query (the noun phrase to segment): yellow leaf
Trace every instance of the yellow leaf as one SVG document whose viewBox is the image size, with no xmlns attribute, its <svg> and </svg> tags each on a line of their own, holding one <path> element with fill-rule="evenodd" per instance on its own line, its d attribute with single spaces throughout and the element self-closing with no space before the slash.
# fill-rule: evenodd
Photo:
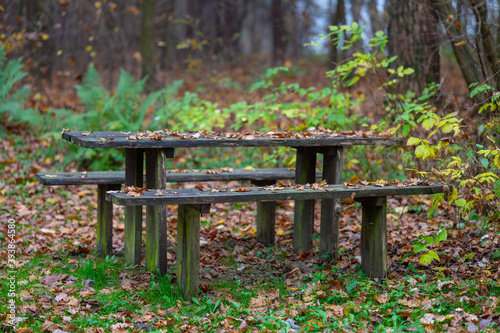
<svg viewBox="0 0 500 333">
<path fill-rule="evenodd" d="M 280 229 L 276 230 L 276 235 L 280 236 L 284 236 L 285 235 L 285 231 L 283 229 Z"/>
<path fill-rule="evenodd" d="M 289 60 L 288 60 L 284 62 L 284 67 L 290 68 L 292 66 L 292 62 Z"/>
<path fill-rule="evenodd" d="M 92 46 L 91 45 L 87 45 L 86 49 L 89 53 L 92 49 Z"/>
<path fill-rule="evenodd" d="M 64 52 L 62 50 L 58 50 L 57 52 L 57 56 L 59 56 Z"/>
<path fill-rule="evenodd" d="M 98 1 L 94 3 L 95 8 L 97 9 L 101 8 L 102 5 L 101 2 Z"/>
<path fill-rule="evenodd" d="M 461 40 L 463 41 L 454 44 L 456 47 L 461 46 L 467 43 L 466 42 L 465 40 Z"/>
<path fill-rule="evenodd" d="M 40 33 L 42 34 L 40 35 L 42 39 L 42 40 L 46 40 L 49 39 L 49 35 L 44 33 Z"/>
<path fill-rule="evenodd" d="M 242 169 L 244 170 L 253 170 L 255 169 L 251 166 L 246 166 L 246 167 Z"/>
</svg>

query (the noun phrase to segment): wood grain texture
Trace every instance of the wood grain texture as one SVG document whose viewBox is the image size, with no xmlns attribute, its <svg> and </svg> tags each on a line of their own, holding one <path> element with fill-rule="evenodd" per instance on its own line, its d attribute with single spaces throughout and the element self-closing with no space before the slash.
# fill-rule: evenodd
<svg viewBox="0 0 500 333">
<path fill-rule="evenodd" d="M 386 221 L 386 197 L 373 197 L 360 200 L 362 204 L 362 217 L 361 240 L 361 260 L 362 271 L 371 278 L 377 278 L 381 279 L 386 277 L 387 271 L 387 244 Z"/>
<path fill-rule="evenodd" d="M 193 297 L 196 297 L 198 293 L 199 277 L 200 242 L 200 211 L 201 207 L 198 205 L 179 205 L 178 210 L 177 241 L 177 256 L 176 260 L 177 270 L 177 276 L 180 290 L 182 295 L 189 300 Z"/>
<path fill-rule="evenodd" d="M 263 182 L 255 185 L 260 186 L 269 184 L 279 180 L 295 179 L 295 171 L 287 168 L 271 168 L 267 169 L 260 168 L 251 170 L 235 169 L 231 172 L 220 172 L 217 170 L 206 170 L 182 172 L 176 172 L 172 170 L 167 170 L 167 180 L 169 183 L 182 182 L 200 182 L 223 181 L 240 181 Z M 37 180 L 42 184 L 48 186 L 75 185 L 123 184 L 125 183 L 125 172 L 121 171 L 91 171 L 84 173 L 79 172 L 71 173 L 66 172 L 60 173 L 37 173 Z M 320 180 L 322 173 L 318 169 L 316 172 L 316 178 Z"/>
<path fill-rule="evenodd" d="M 201 191 L 197 189 L 187 189 L 165 190 L 161 196 L 154 195 L 155 191 L 146 191 L 139 197 L 127 196 L 126 192 L 114 193 L 106 193 L 106 199 L 118 205 L 131 206 L 166 205 L 189 204 L 200 204 L 267 201 L 301 200 L 322 199 L 349 198 L 359 199 L 368 197 L 387 196 L 410 195 L 423 195 L 428 194 L 443 193 L 444 186 L 451 190 L 453 189 L 451 185 L 435 184 L 418 186 L 399 187 L 392 185 L 383 187 L 373 186 L 362 186 L 356 189 L 346 188 L 341 185 L 328 185 L 321 189 L 316 190 L 312 189 L 307 189 L 301 190 L 286 188 L 282 190 L 268 190 L 264 188 L 250 187 L 224 188 L 225 192 L 217 192 Z M 248 192 L 239 192 L 243 189 Z"/>
<path fill-rule="evenodd" d="M 300 252 L 298 251 L 309 252 L 312 250 L 312 239 L 314 223 L 314 200 L 301 200 L 295 202 L 294 213 L 294 231 L 293 248 L 294 252 Z M 316 150 L 305 148 L 297 148 L 296 157 L 296 184 L 301 184 L 314 183 L 315 179 L 316 154 Z"/>
<path fill-rule="evenodd" d="M 125 244 L 124 255 L 126 263 L 132 265 L 140 264 L 141 260 L 142 219 L 142 207 L 138 206 L 125 208 L 124 228 L 124 246 Z M 126 149 L 125 160 L 126 167 L 125 182 L 125 186 L 132 186 L 143 187 L 143 151 L 135 149 Z"/>
<path fill-rule="evenodd" d="M 126 134 L 119 132 L 94 132 L 87 135 L 83 135 L 84 132 L 64 132 L 61 138 L 84 148 L 133 148 L 137 149 L 144 148 L 169 148 L 192 147 L 275 147 L 279 146 L 292 147 L 317 147 L 340 146 L 367 145 L 403 145 L 405 139 L 394 137 L 389 138 L 379 137 L 366 137 L 340 136 L 325 138 L 306 138 L 302 139 L 288 138 L 272 138 L 240 139 L 215 139 L 213 138 L 181 139 L 175 136 L 167 136 L 163 135 L 164 139 L 160 141 L 147 139 L 135 140 L 126 139 L 136 133 L 130 133 Z"/>
<path fill-rule="evenodd" d="M 105 195 L 107 191 L 112 190 L 119 190 L 121 186 L 114 184 L 105 184 L 103 185 L 98 185 L 97 196 L 97 235 L 96 254 L 104 257 L 112 255 L 112 226 L 113 208 L 113 204 L 105 199 Z"/>
<path fill-rule="evenodd" d="M 339 230 L 339 199 L 323 199 L 321 202 L 320 235 L 319 257 L 328 260 L 334 260 L 338 258 Z M 343 147 L 336 147 L 334 148 L 323 152 L 324 156 L 323 163 L 323 180 L 325 180 L 327 184 L 341 184 L 342 165 Z"/>
<path fill-rule="evenodd" d="M 270 246 L 274 244 L 275 240 L 275 213 L 276 201 L 261 201 L 257 203 L 257 229 L 256 240 L 265 246 Z"/>
<path fill-rule="evenodd" d="M 146 269 L 152 272 L 159 272 L 164 276 L 167 272 L 167 208 L 164 204 L 159 206 L 148 206 L 146 209 Z M 146 188 L 162 188 L 166 187 L 166 160 L 169 153 L 163 149 L 145 149 L 146 159 Z"/>
</svg>

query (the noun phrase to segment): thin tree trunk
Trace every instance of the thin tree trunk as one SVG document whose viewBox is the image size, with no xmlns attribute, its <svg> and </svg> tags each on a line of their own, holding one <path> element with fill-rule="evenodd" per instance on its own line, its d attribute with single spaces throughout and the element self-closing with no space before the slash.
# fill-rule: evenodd
<svg viewBox="0 0 500 333">
<path fill-rule="evenodd" d="M 451 3 L 446 0 L 433 0 L 433 4 L 438 11 L 441 19 L 445 27 L 448 36 L 451 42 L 454 53 L 462 73 L 468 85 L 482 81 L 481 75 L 481 71 L 478 65 L 479 61 L 478 57 L 469 43 L 463 43 L 465 36 L 459 25 L 457 23 L 457 13 Z"/>
<path fill-rule="evenodd" d="M 334 4 L 330 3 L 331 13 L 330 18 L 331 24 L 329 25 L 336 26 L 340 25 L 345 23 L 345 7 L 344 0 L 337 0 L 336 7 L 335 11 L 333 11 L 333 5 Z M 331 43 L 330 52 L 330 62 L 334 67 L 338 61 L 338 46 L 333 44 L 333 42 L 329 42 Z"/>
<path fill-rule="evenodd" d="M 488 11 L 486 1 L 482 0 L 470 0 L 473 7 L 473 11 L 480 26 L 481 40 L 484 46 L 484 50 L 489 63 L 492 69 L 494 74 L 497 75 L 493 77 L 493 81 L 496 76 L 496 82 L 490 85 L 497 87 L 495 88 L 500 89 L 500 59 L 496 57 L 498 51 L 494 41 L 493 36 L 491 32 L 491 28 L 492 24 L 488 20 Z"/>
<path fill-rule="evenodd" d="M 163 34 L 163 40 L 165 43 L 161 50 L 161 58 L 160 65 L 162 69 L 166 69 L 169 61 L 172 57 L 175 48 L 173 44 L 172 29 L 172 23 L 174 19 L 174 13 L 176 0 L 166 0 L 166 20 L 164 29 Z"/>
<path fill-rule="evenodd" d="M 283 12 L 282 0 L 272 0 L 271 15 L 272 22 L 273 40 L 273 52 L 272 57 L 273 65 L 282 65 L 284 62 L 285 42 L 285 38 Z"/>
<path fill-rule="evenodd" d="M 372 35 L 374 36 L 377 31 L 383 29 L 383 27 L 381 27 L 381 23 L 380 14 L 377 7 L 377 0 L 367 0 L 368 9 L 370 20 L 370 24 Z"/>
<path fill-rule="evenodd" d="M 155 80 L 156 75 L 154 53 L 155 49 L 154 40 L 154 33 L 155 29 L 154 24 L 156 0 L 142 0 L 141 21 L 141 53 L 142 67 L 141 78 L 148 77 L 146 83 L 145 88 L 147 92 L 154 90 L 156 85 Z"/>
<path fill-rule="evenodd" d="M 500 59 L 500 10 L 499 11 L 497 14 L 497 23 L 496 36 L 496 40 L 497 50 L 496 55 L 497 59 Z M 497 8 L 500 9 L 500 5 L 500 0 L 497 0 Z"/>
</svg>

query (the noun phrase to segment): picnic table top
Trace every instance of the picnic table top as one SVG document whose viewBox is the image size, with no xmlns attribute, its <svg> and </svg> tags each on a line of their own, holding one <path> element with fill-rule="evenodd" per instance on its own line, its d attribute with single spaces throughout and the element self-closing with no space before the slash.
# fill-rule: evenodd
<svg viewBox="0 0 500 333">
<path fill-rule="evenodd" d="M 155 148 L 208 147 L 264 147 L 281 146 L 298 148 L 303 147 L 324 147 L 366 145 L 393 145 L 402 146 L 405 138 L 394 137 L 389 133 L 376 134 L 371 132 L 351 131 L 322 131 L 300 132 L 296 133 L 288 131 L 282 132 L 240 132 L 234 133 L 201 131 L 189 133 L 171 132 L 167 131 L 143 132 L 77 132 L 63 131 L 62 138 L 79 146 L 85 148 Z"/>
</svg>

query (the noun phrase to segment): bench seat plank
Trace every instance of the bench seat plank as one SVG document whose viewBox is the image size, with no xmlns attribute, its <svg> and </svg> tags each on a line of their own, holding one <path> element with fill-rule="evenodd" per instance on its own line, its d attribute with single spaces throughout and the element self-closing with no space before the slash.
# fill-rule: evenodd
<svg viewBox="0 0 500 333">
<path fill-rule="evenodd" d="M 372 197 L 406 195 L 416 195 L 442 193 L 445 186 L 449 188 L 449 185 L 437 184 L 428 185 L 399 187 L 393 185 L 381 187 L 372 185 L 362 186 L 359 188 L 347 188 L 342 185 L 328 185 L 321 189 L 316 190 L 311 188 L 300 190 L 296 188 L 285 188 L 278 190 L 256 187 L 221 188 L 218 192 L 204 191 L 197 189 L 162 190 L 162 195 L 155 195 L 156 191 L 152 190 L 146 191 L 138 197 L 128 196 L 126 192 L 110 193 L 106 193 L 106 199 L 118 205 L 131 206 L 167 205 L 188 204 L 232 203 L 237 202 L 296 200 L 328 199 L 343 198 L 356 198 Z"/>
<path fill-rule="evenodd" d="M 287 168 L 258 168 L 253 170 L 238 169 L 234 169 L 233 172 L 221 172 L 217 170 L 205 170 L 182 172 L 178 172 L 171 170 L 167 170 L 167 182 L 193 182 L 216 181 L 274 181 L 278 179 L 295 179 L 295 170 Z M 76 185 L 122 184 L 125 184 L 125 172 L 121 171 L 91 171 L 83 173 L 81 172 L 45 173 L 38 173 L 37 178 L 40 183 L 47 186 Z M 321 171 L 317 171 L 317 177 L 321 178 Z"/>
</svg>

